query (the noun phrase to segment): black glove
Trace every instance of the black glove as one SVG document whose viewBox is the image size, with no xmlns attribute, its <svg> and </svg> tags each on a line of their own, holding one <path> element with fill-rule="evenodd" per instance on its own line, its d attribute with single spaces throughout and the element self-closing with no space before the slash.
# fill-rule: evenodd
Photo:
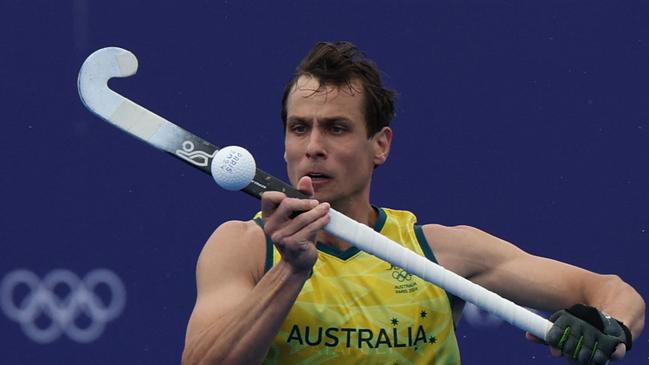
<svg viewBox="0 0 649 365">
<path fill-rule="evenodd" d="M 567 309 L 556 312 L 549 318 L 554 324 L 548 333 L 547 340 L 548 344 L 560 349 L 564 355 L 580 364 L 589 365 L 604 365 L 610 359 L 618 344 L 624 343 L 628 352 L 631 348 L 632 338 L 629 329 L 622 323 L 593 307 L 578 304 Z"/>
</svg>

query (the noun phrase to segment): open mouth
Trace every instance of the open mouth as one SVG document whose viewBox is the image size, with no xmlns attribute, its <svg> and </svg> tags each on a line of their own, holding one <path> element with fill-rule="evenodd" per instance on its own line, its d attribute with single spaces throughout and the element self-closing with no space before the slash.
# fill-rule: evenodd
<svg viewBox="0 0 649 365">
<path fill-rule="evenodd" d="M 309 173 L 305 176 L 309 176 L 314 182 L 319 181 L 324 181 L 331 178 L 331 177 L 325 174 L 320 173 L 316 173 L 312 172 L 313 173 Z"/>
</svg>

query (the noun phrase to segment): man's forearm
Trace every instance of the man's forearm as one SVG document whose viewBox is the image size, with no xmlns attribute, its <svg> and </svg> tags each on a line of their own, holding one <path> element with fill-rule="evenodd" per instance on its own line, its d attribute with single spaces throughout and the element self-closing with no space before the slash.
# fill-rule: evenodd
<svg viewBox="0 0 649 365">
<path fill-rule="evenodd" d="M 183 356 L 183 365 L 198 364 L 253 364 L 260 363 L 267 353 L 276 335 L 294 303 L 308 276 L 306 273 L 294 273 L 290 266 L 281 261 L 268 271 L 251 292 L 242 302 L 238 304 L 235 310 L 221 317 L 200 333 L 188 339 Z"/>
</svg>

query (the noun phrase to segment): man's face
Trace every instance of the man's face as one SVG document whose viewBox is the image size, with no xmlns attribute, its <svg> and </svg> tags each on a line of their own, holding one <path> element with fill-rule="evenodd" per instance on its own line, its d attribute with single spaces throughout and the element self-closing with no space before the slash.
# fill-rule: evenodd
<svg viewBox="0 0 649 365">
<path fill-rule="evenodd" d="M 374 166 L 382 164 L 387 156 L 391 131 L 387 128 L 368 139 L 363 106 L 364 98 L 360 82 L 356 81 L 352 82 L 353 90 L 348 87 L 321 86 L 318 80 L 307 76 L 302 76 L 297 81 L 287 100 L 287 117 L 285 139 L 287 169 L 290 181 L 295 185 L 302 176 L 310 176 L 313 182 L 316 200 L 332 202 L 350 202 L 365 197 L 369 198 L 369 187 Z"/>
</svg>

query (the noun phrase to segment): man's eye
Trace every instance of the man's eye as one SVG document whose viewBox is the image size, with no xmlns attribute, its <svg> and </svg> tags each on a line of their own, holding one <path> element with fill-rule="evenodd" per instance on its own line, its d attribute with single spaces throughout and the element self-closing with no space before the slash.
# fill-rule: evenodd
<svg viewBox="0 0 649 365">
<path fill-rule="evenodd" d="M 330 131 L 334 134 L 341 134 L 345 132 L 345 128 L 340 126 L 332 126 L 330 129 Z"/>
<path fill-rule="evenodd" d="M 306 126 L 302 125 L 292 125 L 290 129 L 293 133 L 300 134 L 306 132 Z"/>
</svg>

